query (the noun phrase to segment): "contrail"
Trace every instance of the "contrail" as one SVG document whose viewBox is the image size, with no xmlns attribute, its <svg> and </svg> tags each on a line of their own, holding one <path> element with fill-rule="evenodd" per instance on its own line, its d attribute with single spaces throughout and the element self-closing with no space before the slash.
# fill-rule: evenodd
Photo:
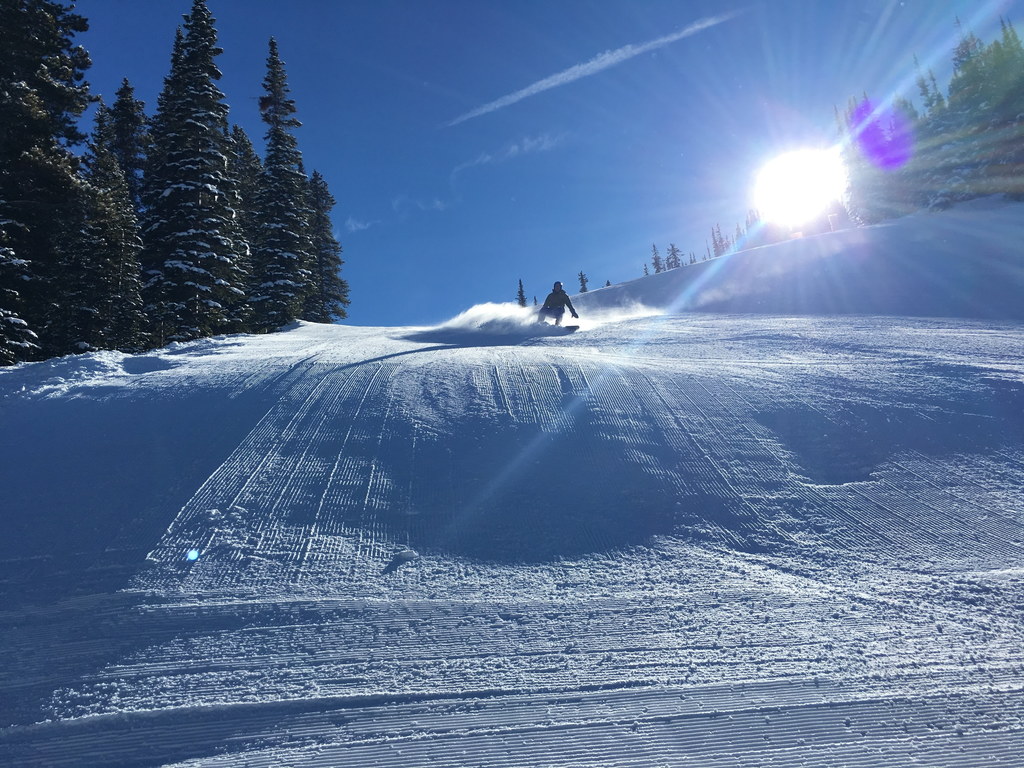
<svg viewBox="0 0 1024 768">
<path fill-rule="evenodd" d="M 734 18 L 738 12 L 705 18 L 671 34 L 639 45 L 630 44 L 615 50 L 603 52 L 587 62 L 575 65 L 563 71 L 536 82 L 522 89 L 477 108 L 458 117 L 446 125 L 450 127 L 509 106 L 524 99 L 550 89 L 564 85 L 595 74 L 642 54 L 662 47 Z"/>
</svg>

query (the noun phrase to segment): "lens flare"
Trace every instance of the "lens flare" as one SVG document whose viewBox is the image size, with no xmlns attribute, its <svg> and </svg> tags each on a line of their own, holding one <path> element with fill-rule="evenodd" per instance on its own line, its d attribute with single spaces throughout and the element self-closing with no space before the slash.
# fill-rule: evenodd
<svg viewBox="0 0 1024 768">
<path fill-rule="evenodd" d="M 823 213 L 833 202 L 841 199 L 845 191 L 847 176 L 838 148 L 826 149 L 804 149 L 792 151 L 779 156 L 768 162 L 759 172 L 754 191 L 754 203 L 764 221 L 793 226 L 798 226 L 811 220 Z"/>
<path fill-rule="evenodd" d="M 200 553 L 198 549 L 190 549 L 186 555 L 186 559 L 190 561 L 196 561 L 200 557 Z"/>
<path fill-rule="evenodd" d="M 910 120 L 900 109 L 877 107 L 868 100 L 864 100 L 852 112 L 850 122 L 854 137 L 861 154 L 877 167 L 890 171 L 898 169 L 907 163 L 913 155 L 914 139 Z"/>
</svg>

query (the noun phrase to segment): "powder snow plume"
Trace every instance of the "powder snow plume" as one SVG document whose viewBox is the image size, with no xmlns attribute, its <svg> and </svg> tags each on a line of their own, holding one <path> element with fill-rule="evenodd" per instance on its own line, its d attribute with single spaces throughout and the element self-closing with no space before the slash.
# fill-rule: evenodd
<svg viewBox="0 0 1024 768">
<path fill-rule="evenodd" d="M 409 340 L 456 344 L 510 344 L 532 338 L 562 334 L 551 324 L 538 322 L 538 307 L 522 307 L 517 304 L 509 303 L 485 303 L 476 305 L 435 327 L 416 330 L 403 337 Z M 567 313 L 563 321 L 564 325 L 578 325 L 581 331 L 591 329 L 603 324 L 657 315 L 663 312 L 636 303 L 626 307 L 609 307 L 586 311 L 580 310 L 580 319 L 573 319 Z"/>
</svg>

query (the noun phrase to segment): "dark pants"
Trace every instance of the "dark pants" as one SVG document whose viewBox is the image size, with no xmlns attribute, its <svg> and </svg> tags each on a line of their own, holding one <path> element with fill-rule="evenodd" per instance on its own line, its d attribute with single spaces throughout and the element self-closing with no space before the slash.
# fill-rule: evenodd
<svg viewBox="0 0 1024 768">
<path fill-rule="evenodd" d="M 542 307 L 539 312 L 539 319 L 543 322 L 546 317 L 550 317 L 554 319 L 556 325 L 560 325 L 563 316 L 565 311 L 565 307 Z"/>
</svg>

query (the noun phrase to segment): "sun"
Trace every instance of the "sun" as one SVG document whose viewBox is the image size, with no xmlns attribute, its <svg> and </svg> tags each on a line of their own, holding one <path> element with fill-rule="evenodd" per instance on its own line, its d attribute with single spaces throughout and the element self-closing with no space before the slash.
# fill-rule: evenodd
<svg viewBox="0 0 1024 768">
<path fill-rule="evenodd" d="M 837 149 L 800 149 L 780 155 L 765 164 L 758 174 L 754 190 L 754 203 L 763 221 L 794 227 L 799 226 L 813 219 L 825 211 L 832 202 L 842 199 L 847 181 L 846 170 Z"/>
</svg>

